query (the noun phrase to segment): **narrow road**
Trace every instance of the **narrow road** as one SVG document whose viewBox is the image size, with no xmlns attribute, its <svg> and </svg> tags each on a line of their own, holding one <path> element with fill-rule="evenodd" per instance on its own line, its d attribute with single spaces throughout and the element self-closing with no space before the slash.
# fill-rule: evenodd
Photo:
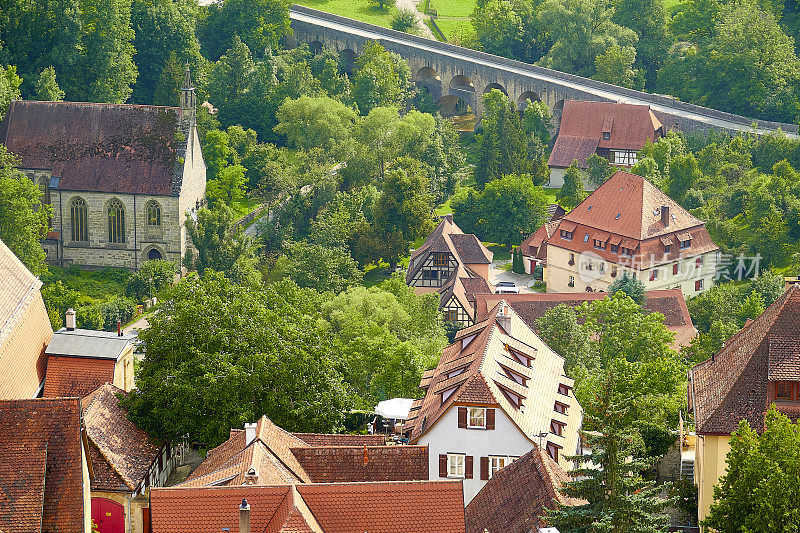
<svg viewBox="0 0 800 533">
<path fill-rule="evenodd" d="M 435 39 L 435 38 L 431 30 L 425 23 L 422 15 L 417 8 L 417 5 L 420 0 L 396 0 L 396 6 L 399 10 L 401 8 L 410 9 L 415 14 L 417 21 L 417 26 L 422 36 L 429 39 Z"/>
</svg>

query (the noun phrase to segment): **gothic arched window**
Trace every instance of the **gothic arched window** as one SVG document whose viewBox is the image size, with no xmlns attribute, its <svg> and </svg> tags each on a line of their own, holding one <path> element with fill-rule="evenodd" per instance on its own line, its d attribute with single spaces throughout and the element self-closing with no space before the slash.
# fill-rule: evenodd
<svg viewBox="0 0 800 533">
<path fill-rule="evenodd" d="M 125 234 L 124 205 L 117 199 L 112 199 L 108 206 L 108 243 L 125 243 Z"/>
<path fill-rule="evenodd" d="M 77 241 L 84 242 L 88 241 L 88 215 L 86 203 L 82 198 L 77 197 L 72 200 L 70 212 L 71 230 L 71 235 L 72 241 Z"/>
<path fill-rule="evenodd" d="M 160 205 L 154 200 L 152 200 L 146 204 L 147 226 L 151 228 L 156 228 L 161 226 L 161 212 Z"/>
</svg>

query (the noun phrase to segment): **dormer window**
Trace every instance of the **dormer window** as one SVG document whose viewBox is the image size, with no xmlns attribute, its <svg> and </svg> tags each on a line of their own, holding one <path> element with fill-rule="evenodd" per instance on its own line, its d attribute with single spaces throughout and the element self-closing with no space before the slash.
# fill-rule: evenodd
<svg viewBox="0 0 800 533">
<path fill-rule="evenodd" d="M 560 235 L 562 239 L 567 240 L 572 240 L 574 232 L 572 231 L 560 230 Z"/>
<path fill-rule="evenodd" d="M 610 139 L 610 132 L 603 132 L 602 137 L 603 140 L 605 141 L 609 141 Z"/>
<path fill-rule="evenodd" d="M 774 399 L 777 401 L 800 401 L 800 392 L 799 387 L 800 383 L 789 381 L 777 381 L 775 384 L 775 390 Z"/>
<path fill-rule="evenodd" d="M 589 239 L 589 233 L 585 233 L 583 240 L 584 243 L 588 243 Z"/>
</svg>

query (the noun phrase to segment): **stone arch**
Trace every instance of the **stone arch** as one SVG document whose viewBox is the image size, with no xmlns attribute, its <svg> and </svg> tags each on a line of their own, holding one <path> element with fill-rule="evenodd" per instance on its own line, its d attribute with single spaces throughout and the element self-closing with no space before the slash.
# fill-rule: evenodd
<svg viewBox="0 0 800 533">
<path fill-rule="evenodd" d="M 165 255 L 164 251 L 158 246 L 151 246 L 143 251 L 143 256 L 145 260 L 149 260 L 164 259 Z"/>
<path fill-rule="evenodd" d="M 315 56 L 321 53 L 324 47 L 324 46 L 322 42 L 318 40 L 313 40 L 315 41 L 310 42 L 308 46 L 313 56 Z"/>
<path fill-rule="evenodd" d="M 561 117 L 563 112 L 564 103 L 564 99 L 560 99 L 554 104 L 552 112 L 552 123 L 554 128 L 557 132 L 560 128 Z"/>
<path fill-rule="evenodd" d="M 357 53 L 353 50 L 349 48 L 345 48 L 339 52 L 339 67 L 341 71 L 350 74 L 354 70 L 355 64 L 358 58 Z"/>
<path fill-rule="evenodd" d="M 532 102 L 541 102 L 541 99 L 537 93 L 533 91 L 525 91 L 517 98 L 517 107 L 520 111 L 524 111 L 527 106 L 526 102 L 529 100 Z"/>
<path fill-rule="evenodd" d="M 449 91 L 465 91 L 474 92 L 475 88 L 472 80 L 463 74 L 459 74 L 452 78 L 449 84 Z"/>
<path fill-rule="evenodd" d="M 419 69 L 416 74 L 416 81 L 435 81 L 442 82 L 436 70 L 428 66 L 426 66 Z"/>
<path fill-rule="evenodd" d="M 445 117 L 461 116 L 469 114 L 471 110 L 467 101 L 456 95 L 446 95 L 437 100 L 437 107 L 444 118 Z"/>
<path fill-rule="evenodd" d="M 497 89 L 504 93 L 507 97 L 508 93 L 504 86 L 500 84 L 495 82 L 496 83 L 491 83 L 486 86 L 483 91 L 484 94 L 489 92 L 493 89 Z"/>
</svg>

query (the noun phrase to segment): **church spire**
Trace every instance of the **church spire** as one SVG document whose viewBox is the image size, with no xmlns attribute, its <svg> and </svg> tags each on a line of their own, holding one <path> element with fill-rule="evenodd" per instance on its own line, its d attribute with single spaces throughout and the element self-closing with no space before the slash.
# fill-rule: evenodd
<svg viewBox="0 0 800 533">
<path fill-rule="evenodd" d="M 186 65 L 184 81 L 181 88 L 180 103 L 180 109 L 181 121 L 184 122 L 194 123 L 196 116 L 196 98 L 195 89 L 192 83 L 188 61 Z"/>
</svg>

